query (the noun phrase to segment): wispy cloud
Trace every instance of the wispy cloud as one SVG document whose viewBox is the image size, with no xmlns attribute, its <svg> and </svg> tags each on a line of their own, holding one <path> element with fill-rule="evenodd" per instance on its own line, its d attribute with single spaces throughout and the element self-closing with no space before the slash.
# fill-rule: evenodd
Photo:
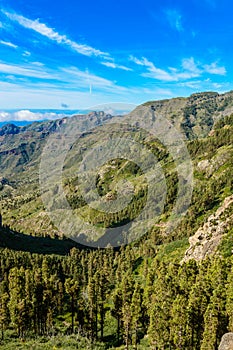
<svg viewBox="0 0 233 350">
<path fill-rule="evenodd" d="M 59 66 L 51 68 L 47 67 L 41 62 L 32 62 L 27 64 L 15 65 L 4 62 L 0 62 L 0 73 L 4 74 L 6 83 L 9 81 L 15 80 L 13 76 L 17 76 L 18 84 L 23 87 L 29 88 L 49 90 L 50 89 L 67 90 L 74 90 L 81 91 L 89 88 L 91 84 L 93 89 L 98 89 L 107 92 L 123 92 L 127 89 L 117 84 L 116 82 L 91 73 L 87 70 L 83 71 L 74 66 L 63 67 L 65 66 Z"/>
<path fill-rule="evenodd" d="M 192 72 L 198 75 L 201 73 L 201 69 L 197 67 L 200 64 L 195 62 L 193 57 L 191 57 L 189 58 L 183 59 L 182 61 L 182 65 L 183 69 L 187 71 Z"/>
<path fill-rule="evenodd" d="M 14 13 L 9 12 L 2 10 L 3 13 L 11 20 L 16 22 L 25 28 L 30 29 L 38 33 L 43 36 L 44 36 L 58 44 L 66 46 L 78 53 L 87 56 L 98 56 L 106 58 L 109 57 L 109 53 L 104 52 L 85 44 L 81 44 L 68 38 L 66 35 L 62 35 L 60 34 L 52 28 L 49 27 L 45 24 L 40 22 L 39 19 L 33 20 L 27 18 L 21 15 Z"/>
<path fill-rule="evenodd" d="M 214 62 L 209 65 L 204 65 L 204 68 L 207 73 L 219 75 L 224 75 L 226 74 L 226 70 L 225 67 L 221 66 L 217 66 L 217 62 Z"/>
<path fill-rule="evenodd" d="M 182 87 L 187 87 L 191 89 L 199 90 L 199 89 L 203 84 L 204 83 L 200 80 L 188 80 L 190 81 L 181 82 L 177 84 Z"/>
<path fill-rule="evenodd" d="M 34 69 L 33 66 L 29 65 L 19 66 L 21 65 L 16 65 L 5 63 L 0 62 L 0 73 L 16 75 L 20 75 L 20 76 L 37 78 L 42 79 L 54 79 L 54 75 L 49 74 L 49 73 L 42 69 L 36 68 L 38 69 Z"/>
<path fill-rule="evenodd" d="M 116 93 L 121 92 L 128 91 L 125 87 L 117 85 L 116 82 L 113 81 L 102 77 L 89 72 L 88 70 L 84 71 L 79 70 L 77 67 L 62 67 L 58 70 L 60 71 L 60 75 L 63 75 L 64 82 L 71 82 L 69 83 L 74 85 L 72 86 L 81 87 L 86 87 L 90 85 L 94 88 L 102 89 L 102 91 L 113 92 L 115 91 Z M 65 75 L 63 74 L 61 73 L 65 73 Z"/>
<path fill-rule="evenodd" d="M 0 44 L 3 45 L 10 47 L 15 49 L 19 47 L 18 46 L 8 41 L 6 41 L 0 40 Z"/>
<path fill-rule="evenodd" d="M 182 32 L 184 30 L 182 22 L 182 16 L 180 12 L 178 10 L 174 9 L 169 9 L 165 11 L 166 17 L 172 29 L 174 29 L 178 31 L 178 32 Z"/>
<path fill-rule="evenodd" d="M 138 65 L 146 67 L 147 71 L 140 74 L 144 77 L 147 77 L 162 81 L 171 82 L 175 82 L 199 77 L 205 73 L 221 75 L 225 75 L 226 71 L 225 67 L 217 66 L 217 63 L 215 62 L 208 65 L 204 65 L 199 62 L 195 62 L 194 57 L 183 59 L 182 61 L 181 68 L 177 69 L 177 68 L 170 67 L 166 70 L 156 67 L 153 62 L 149 61 L 147 58 L 143 57 L 140 59 L 130 55 L 129 59 Z"/>
<path fill-rule="evenodd" d="M 32 65 L 40 67 L 44 67 L 46 65 L 43 63 L 38 61 L 35 61 L 31 62 Z"/>
<path fill-rule="evenodd" d="M 120 65 L 113 62 L 106 61 L 106 62 L 104 61 L 102 62 L 101 63 L 101 64 L 107 67 L 115 69 L 119 69 L 127 71 L 132 71 L 132 69 L 123 65 Z"/>
<path fill-rule="evenodd" d="M 135 63 L 135 64 L 146 67 L 148 72 L 142 73 L 142 76 L 157 79 L 163 81 L 170 81 L 175 80 L 171 73 L 168 72 L 162 69 L 158 68 L 151 62 L 147 59 L 148 58 L 143 57 L 140 59 L 137 58 L 131 55 L 129 59 Z"/>
<path fill-rule="evenodd" d="M 224 92 L 230 89 L 230 85 L 231 84 L 223 82 L 225 83 L 213 82 L 210 78 L 203 80 L 192 80 L 178 83 L 177 86 L 188 88 L 189 88 L 195 91 L 213 90 L 217 90 L 219 92 Z"/>
</svg>

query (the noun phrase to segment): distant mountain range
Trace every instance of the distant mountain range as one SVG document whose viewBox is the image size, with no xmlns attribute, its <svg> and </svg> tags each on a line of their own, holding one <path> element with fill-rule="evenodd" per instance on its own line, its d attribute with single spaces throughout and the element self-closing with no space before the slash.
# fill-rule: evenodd
<svg viewBox="0 0 233 350">
<path fill-rule="evenodd" d="M 8 123 L 13 123 L 18 126 L 24 126 L 36 121 L 40 121 L 53 120 L 60 119 L 66 117 L 70 117 L 74 115 L 85 115 L 90 113 L 96 110 L 102 110 L 106 113 L 110 113 L 116 115 L 122 114 L 123 115 L 129 113 L 136 106 L 131 104 L 117 103 L 113 103 L 111 104 L 106 104 L 91 108 L 91 109 L 80 110 L 68 109 L 26 109 L 28 108 L 22 109 L 0 110 L 0 127 Z"/>
</svg>

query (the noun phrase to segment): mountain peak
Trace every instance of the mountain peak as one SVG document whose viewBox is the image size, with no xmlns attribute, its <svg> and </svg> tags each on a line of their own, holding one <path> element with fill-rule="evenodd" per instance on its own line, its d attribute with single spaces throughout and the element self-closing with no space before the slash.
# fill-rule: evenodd
<svg viewBox="0 0 233 350">
<path fill-rule="evenodd" d="M 0 136 L 8 135 L 12 134 L 15 135 L 13 134 L 18 134 L 20 131 L 20 127 L 19 127 L 12 123 L 7 123 L 9 124 L 6 124 L 0 128 Z"/>
</svg>

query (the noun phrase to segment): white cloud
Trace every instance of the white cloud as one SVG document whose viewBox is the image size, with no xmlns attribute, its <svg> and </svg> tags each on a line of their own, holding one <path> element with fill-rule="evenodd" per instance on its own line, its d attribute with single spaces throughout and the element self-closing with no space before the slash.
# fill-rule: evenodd
<svg viewBox="0 0 233 350">
<path fill-rule="evenodd" d="M 31 62 L 32 65 L 40 67 L 44 67 L 45 66 L 44 63 L 38 61 L 35 61 Z"/>
<path fill-rule="evenodd" d="M 169 89 L 161 88 L 158 87 L 154 88 L 144 88 L 140 89 L 141 94 L 143 91 L 143 93 L 151 95 L 154 94 L 155 96 L 158 95 L 160 96 L 160 98 L 168 97 L 172 97 L 173 95 L 171 90 Z M 139 91 L 138 92 L 139 94 Z"/>
<path fill-rule="evenodd" d="M 200 88 L 203 87 L 203 82 L 200 80 L 193 80 L 195 81 L 189 80 L 191 81 L 187 81 L 178 83 L 178 85 L 182 87 L 185 87 L 196 90 L 202 89 Z"/>
<path fill-rule="evenodd" d="M 220 83 L 214 82 L 209 78 L 202 80 L 192 80 L 178 83 L 177 86 L 184 87 L 186 87 L 193 90 L 194 91 L 202 91 L 207 90 L 211 91 L 216 90 L 220 93 L 228 90 L 231 88 L 229 83 Z"/>
<path fill-rule="evenodd" d="M 219 83 L 213 83 L 213 87 L 217 89 L 219 89 L 223 87 L 224 87 L 224 85 Z"/>
<path fill-rule="evenodd" d="M 188 58 L 182 60 L 182 65 L 183 69 L 194 73 L 195 74 L 200 74 L 201 72 L 200 68 L 198 68 L 199 63 L 195 63 L 194 58 L 192 57 Z"/>
<path fill-rule="evenodd" d="M 148 66 L 148 62 L 149 62 L 146 58 L 142 57 L 143 58 L 139 59 L 136 57 L 132 55 L 129 57 L 129 60 L 133 62 L 138 65 L 144 66 Z"/>
<path fill-rule="evenodd" d="M 10 47 L 15 48 L 15 49 L 19 47 L 18 46 L 10 42 L 6 41 L 0 40 L 0 44 Z"/>
<path fill-rule="evenodd" d="M 216 62 L 214 62 L 209 65 L 205 65 L 203 66 L 205 71 L 206 72 L 212 74 L 220 75 L 224 75 L 226 74 L 226 70 L 225 67 L 221 66 L 218 67 Z"/>
<path fill-rule="evenodd" d="M 143 66 L 147 68 L 147 71 L 140 74 L 144 77 L 147 77 L 162 81 L 173 82 L 182 80 L 186 80 L 199 77 L 205 73 L 221 75 L 225 75 L 226 71 L 225 67 L 218 67 L 216 62 L 212 63 L 208 65 L 204 65 L 199 62 L 195 62 L 194 57 L 184 59 L 182 60 L 181 69 L 173 68 L 175 67 L 170 67 L 166 70 L 156 67 L 153 62 L 149 61 L 147 58 L 143 57 L 140 59 L 130 55 L 129 59 L 139 66 Z"/>
<path fill-rule="evenodd" d="M 107 61 L 105 62 L 101 62 L 101 64 L 110 68 L 117 69 L 119 69 L 127 71 L 132 71 L 132 69 L 123 65 L 120 65 L 113 62 L 109 62 Z"/>
<path fill-rule="evenodd" d="M 11 113 L 3 111 L 0 111 L 0 120 L 1 122 L 13 120 L 11 118 L 10 120 Z"/>
<path fill-rule="evenodd" d="M 174 9 L 169 9 L 165 11 L 167 19 L 172 29 L 174 29 L 180 32 L 184 30 L 182 23 L 182 16 L 180 12 Z"/>
<path fill-rule="evenodd" d="M 135 64 L 146 67 L 148 71 L 149 72 L 142 73 L 142 76 L 157 79 L 163 81 L 172 81 L 176 80 L 174 76 L 170 73 L 166 71 L 156 67 L 153 63 L 148 60 L 147 58 L 143 57 L 140 59 L 137 58 L 131 55 L 129 59 L 135 63 Z"/>
<path fill-rule="evenodd" d="M 87 56 L 92 56 L 109 57 L 109 53 L 103 52 L 88 45 L 78 43 L 74 41 L 69 39 L 66 35 L 62 35 L 57 32 L 52 28 L 49 27 L 45 24 L 40 22 L 39 19 L 33 20 L 27 18 L 21 15 L 15 13 L 11 13 L 3 10 L 1 11 L 11 20 L 16 22 L 25 28 L 30 29 L 38 33 L 59 44 L 64 45 L 75 51 L 80 54 Z"/>
<path fill-rule="evenodd" d="M 14 113 L 13 112 L 13 116 L 14 120 L 22 121 L 23 120 L 36 120 L 37 118 L 37 113 L 34 113 L 29 110 L 21 110 L 19 111 L 18 111 Z M 39 114 L 41 118 L 41 114 L 39 112 Z"/>
<path fill-rule="evenodd" d="M 1 122 L 14 121 L 35 121 L 47 119 L 51 120 L 59 118 L 66 116 L 65 113 L 44 112 L 33 112 L 29 110 L 21 110 L 13 112 L 4 111 L 0 111 L 0 120 Z"/>
</svg>

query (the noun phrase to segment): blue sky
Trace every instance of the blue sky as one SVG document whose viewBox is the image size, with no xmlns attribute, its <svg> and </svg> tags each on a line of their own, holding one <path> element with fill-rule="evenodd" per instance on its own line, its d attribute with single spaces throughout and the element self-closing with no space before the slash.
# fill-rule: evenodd
<svg viewBox="0 0 233 350">
<path fill-rule="evenodd" d="M 0 16 L 0 110 L 11 109 L 30 109 L 34 108 L 53 109 L 65 108 L 76 109 L 88 108 L 94 105 L 115 102 L 138 104 L 146 101 L 181 96 L 187 96 L 196 91 L 214 91 L 223 92 L 233 89 L 232 79 L 233 75 L 232 61 L 233 57 L 233 23 L 232 19 L 233 5 L 232 1 L 202 0 L 178 1 L 124 0 L 113 1 L 99 0 L 91 1 L 71 0 L 67 1 L 35 0 L 0 0 L 1 7 Z"/>
</svg>

